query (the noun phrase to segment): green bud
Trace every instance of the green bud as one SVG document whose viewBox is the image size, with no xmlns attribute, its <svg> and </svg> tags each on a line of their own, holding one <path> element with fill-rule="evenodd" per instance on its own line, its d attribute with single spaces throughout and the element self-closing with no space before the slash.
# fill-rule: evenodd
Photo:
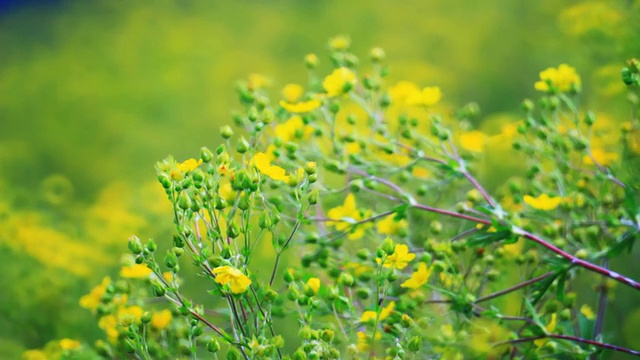
<svg viewBox="0 0 640 360">
<path fill-rule="evenodd" d="M 241 154 L 243 154 L 249 150 L 250 146 L 250 145 L 243 135 L 238 141 L 237 145 L 236 146 L 236 151 Z"/>
<path fill-rule="evenodd" d="M 207 351 L 213 353 L 217 353 L 221 348 L 221 346 L 219 342 L 215 337 L 211 337 L 211 338 L 207 345 Z"/>
<path fill-rule="evenodd" d="M 319 192 L 317 188 L 313 188 L 315 189 L 312 189 L 308 196 L 308 201 L 310 205 L 314 205 L 318 203 L 319 199 Z"/>
<path fill-rule="evenodd" d="M 141 254 L 143 250 L 143 246 L 140 239 L 136 236 L 132 236 L 131 238 L 130 236 L 128 243 L 128 247 L 131 252 L 136 255 Z"/>
<path fill-rule="evenodd" d="M 225 209 L 227 206 L 227 201 L 221 197 L 216 197 L 214 203 L 214 205 L 215 209 L 220 210 Z"/>
<path fill-rule="evenodd" d="M 432 221 L 429 227 L 429 229 L 431 233 L 436 235 L 441 233 L 443 229 L 443 227 L 441 223 L 439 221 L 435 220 L 433 221 Z"/>
<path fill-rule="evenodd" d="M 408 343 L 407 346 L 408 349 L 413 352 L 417 352 L 421 350 L 422 346 L 422 341 L 421 337 L 417 336 L 415 336 L 411 338 Z"/>
<path fill-rule="evenodd" d="M 164 189 L 166 190 L 171 188 L 172 186 L 172 181 L 169 176 L 165 173 L 160 173 L 158 176 L 158 180 L 161 184 Z"/>
<path fill-rule="evenodd" d="M 395 246 L 396 246 L 391 238 L 387 237 L 383 242 L 380 247 L 380 249 L 382 249 L 387 256 L 392 255 L 395 251 Z"/>
<path fill-rule="evenodd" d="M 227 125 L 220 127 L 220 132 L 221 136 L 225 139 L 228 139 L 232 137 L 234 133 L 231 127 Z M 203 157 L 203 161 L 207 162 L 205 161 Z"/>
<path fill-rule="evenodd" d="M 193 337 L 197 337 L 203 334 L 203 328 L 200 326 L 196 326 L 191 329 L 191 333 Z"/>
<path fill-rule="evenodd" d="M 146 311 L 142 314 L 141 318 L 141 322 L 144 324 L 148 324 L 151 320 L 152 319 L 152 315 L 150 312 Z"/>
<path fill-rule="evenodd" d="M 155 242 L 151 239 L 149 239 L 146 245 L 146 249 L 150 252 L 152 253 L 153 252 L 157 249 L 157 246 Z"/>
<path fill-rule="evenodd" d="M 261 229 L 269 229 L 271 228 L 273 223 L 269 214 L 266 210 L 265 212 L 262 213 L 259 218 L 259 225 Z"/>
<path fill-rule="evenodd" d="M 165 257 L 164 263 L 167 268 L 172 269 L 177 265 L 177 259 L 173 252 L 169 251 L 168 251 L 166 256 Z"/>
<path fill-rule="evenodd" d="M 401 317 L 400 323 L 402 327 L 407 328 L 411 327 L 413 323 L 413 320 L 407 314 L 403 314 Z"/>
<path fill-rule="evenodd" d="M 350 287 L 354 284 L 354 280 L 353 278 L 350 274 L 346 273 L 342 273 L 339 278 L 338 281 L 340 284 L 345 286 Z"/>
<path fill-rule="evenodd" d="M 306 162 L 304 168 L 305 173 L 309 175 L 314 174 L 315 174 L 317 170 L 317 166 L 316 162 Z"/>
<path fill-rule="evenodd" d="M 191 208 L 192 204 L 192 201 L 185 191 L 183 192 L 179 195 L 178 200 L 178 204 L 177 202 L 178 208 L 179 208 L 183 210 L 187 210 Z"/>
<path fill-rule="evenodd" d="M 166 290 L 163 285 L 160 284 L 156 282 L 152 282 L 151 285 L 153 294 L 157 297 L 162 297 L 166 294 Z"/>
<path fill-rule="evenodd" d="M 355 290 L 355 294 L 356 298 L 363 300 L 365 300 L 369 298 L 370 296 L 370 290 L 366 288 L 360 288 L 360 287 Z"/>
</svg>

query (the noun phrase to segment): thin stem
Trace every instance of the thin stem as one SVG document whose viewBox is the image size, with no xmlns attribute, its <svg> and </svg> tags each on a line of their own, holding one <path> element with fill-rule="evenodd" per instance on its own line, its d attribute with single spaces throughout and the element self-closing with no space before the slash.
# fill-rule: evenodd
<svg viewBox="0 0 640 360">
<path fill-rule="evenodd" d="M 608 288 L 606 284 L 602 282 L 599 287 L 598 305 L 596 322 L 594 328 L 593 338 L 594 340 L 599 338 L 602 332 L 604 324 L 604 320 L 608 298 Z M 605 257 L 602 262 L 603 269 L 608 267 L 608 261 Z"/>
<path fill-rule="evenodd" d="M 522 338 L 494 343 L 492 347 L 498 347 L 498 346 L 530 342 L 540 339 L 547 338 L 559 339 L 564 340 L 591 345 L 602 348 L 620 352 L 636 356 L 640 356 L 640 351 L 638 351 L 618 346 L 578 337 L 567 335 L 548 334 L 539 336 Z"/>
<path fill-rule="evenodd" d="M 530 285 L 544 279 L 550 277 L 556 273 L 552 271 L 547 273 L 546 273 L 537 277 L 523 282 L 513 286 L 500 291 L 495 292 L 491 294 L 481 297 L 476 300 L 476 303 L 478 303 L 490 300 L 506 294 L 517 290 Z"/>
</svg>

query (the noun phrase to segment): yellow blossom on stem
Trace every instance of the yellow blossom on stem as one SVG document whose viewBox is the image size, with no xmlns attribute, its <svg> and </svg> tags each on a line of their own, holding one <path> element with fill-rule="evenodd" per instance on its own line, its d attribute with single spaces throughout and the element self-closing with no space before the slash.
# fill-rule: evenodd
<svg viewBox="0 0 640 360">
<path fill-rule="evenodd" d="M 593 159 L 588 155 L 584 155 L 583 160 L 584 165 L 594 165 L 593 158 L 599 164 L 603 166 L 608 166 L 615 162 L 619 159 L 619 155 L 617 153 L 613 153 L 607 152 L 600 148 L 596 148 L 591 150 L 591 152 Z"/>
<path fill-rule="evenodd" d="M 238 269 L 228 266 L 221 266 L 212 270 L 212 274 L 216 275 L 215 280 L 218 284 L 225 285 L 229 284 L 231 292 L 237 294 L 243 293 L 249 286 L 252 283 L 250 279 Z"/>
<path fill-rule="evenodd" d="M 327 216 L 335 221 L 330 222 L 330 225 L 334 226 L 339 232 L 347 229 L 352 226 L 352 224 L 363 219 L 363 217 L 358 209 L 356 205 L 355 197 L 353 194 L 349 194 L 345 199 L 344 204 L 331 209 L 327 212 Z M 353 232 L 349 234 L 348 238 L 351 240 L 355 240 L 362 237 L 366 229 L 373 225 L 369 223 L 365 224 L 362 224 Z M 367 212 L 364 216 L 369 216 Z"/>
<path fill-rule="evenodd" d="M 307 285 L 313 290 L 313 292 L 317 294 L 320 288 L 321 282 L 319 278 L 317 278 L 313 277 L 315 278 L 311 278 L 307 281 Z"/>
<path fill-rule="evenodd" d="M 284 142 L 286 142 L 298 139 L 305 139 L 310 136 L 313 132 L 313 128 L 310 126 L 305 124 L 300 116 L 296 115 L 290 118 L 285 122 L 276 126 L 274 130 L 276 136 L 280 138 Z"/>
<path fill-rule="evenodd" d="M 261 173 L 275 180 L 284 181 L 286 182 L 288 179 L 285 169 L 275 165 L 271 165 L 271 159 L 264 153 L 260 152 L 255 154 L 252 160 L 253 163 L 260 172 Z"/>
<path fill-rule="evenodd" d="M 556 208 L 562 201 L 562 197 L 551 197 L 546 194 L 542 194 L 537 197 L 533 197 L 529 195 L 525 195 L 523 198 L 524 202 L 535 209 L 548 211 Z"/>
<path fill-rule="evenodd" d="M 403 282 L 400 286 L 403 287 L 413 289 L 417 289 L 428 282 L 432 272 L 432 269 L 427 267 L 425 263 L 421 262 L 419 265 L 417 270 L 412 274 L 410 278 Z"/>
<path fill-rule="evenodd" d="M 321 106 L 321 101 L 317 99 L 311 99 L 311 100 L 295 103 L 280 101 L 280 105 L 289 112 L 294 113 L 305 113 L 313 111 Z"/>
<path fill-rule="evenodd" d="M 394 104 L 404 104 L 408 105 L 408 100 L 415 96 L 419 96 L 420 90 L 418 86 L 411 82 L 407 81 L 401 81 L 389 89 L 389 93 Z"/>
<path fill-rule="evenodd" d="M 383 234 L 388 235 L 396 234 L 403 229 L 407 228 L 408 224 L 406 220 L 395 221 L 394 216 L 389 215 L 382 220 L 377 223 L 376 225 L 379 233 Z"/>
<path fill-rule="evenodd" d="M 252 90 L 263 89 L 269 87 L 271 84 L 271 80 L 265 76 L 261 74 L 259 74 L 253 73 L 248 76 L 248 87 Z"/>
<path fill-rule="evenodd" d="M 200 159 L 196 161 L 195 159 L 191 158 L 177 165 L 178 169 L 183 172 L 189 172 L 195 170 L 201 163 L 202 165 L 202 159 Z"/>
<path fill-rule="evenodd" d="M 95 287 L 91 290 L 89 294 L 85 295 L 80 298 L 80 306 L 84 308 L 88 309 L 92 311 L 95 311 L 99 304 L 106 290 L 106 287 L 111 283 L 111 279 L 108 277 L 104 277 L 101 284 Z"/>
<path fill-rule="evenodd" d="M 427 107 L 436 105 L 442 98 L 442 93 L 440 88 L 436 86 L 431 87 L 426 87 L 422 89 L 422 91 L 413 94 L 408 97 L 406 101 L 408 105 L 427 106 Z"/>
<path fill-rule="evenodd" d="M 557 321 L 557 315 L 558 314 L 554 313 L 551 315 L 551 319 L 550 321 L 547 325 L 545 329 L 547 334 L 551 333 L 556 329 Z M 534 342 L 536 346 L 540 347 L 547 343 L 549 339 L 543 338 L 541 339 L 535 340 Z"/>
<path fill-rule="evenodd" d="M 353 87 L 356 81 L 356 76 L 349 68 L 341 67 L 336 69 L 329 75 L 324 79 L 323 83 L 323 87 L 327 93 L 328 97 L 336 97 L 344 94 L 349 92 Z"/>
<path fill-rule="evenodd" d="M 59 343 L 61 348 L 64 350 L 71 350 L 79 348 L 82 345 L 79 341 L 67 338 L 63 338 L 65 339 L 61 339 Z"/>
<path fill-rule="evenodd" d="M 465 132 L 460 135 L 460 146 L 464 149 L 473 152 L 483 152 L 487 137 L 485 134 L 479 131 L 471 131 L 469 132 Z"/>
<path fill-rule="evenodd" d="M 383 266 L 389 268 L 394 268 L 400 270 L 404 269 L 408 264 L 411 261 L 417 256 L 413 253 L 409 252 L 408 246 L 404 244 L 397 244 L 394 249 L 394 253 L 386 257 Z M 382 259 L 378 258 L 376 260 L 378 264 L 382 263 Z"/>
<path fill-rule="evenodd" d="M 301 85 L 297 84 L 289 84 L 285 85 L 282 91 L 282 95 L 286 102 L 293 103 L 297 101 L 302 96 L 304 92 L 304 88 Z"/>
<path fill-rule="evenodd" d="M 591 307 L 585 304 L 586 305 L 582 305 L 580 309 L 580 313 L 585 316 L 588 320 L 592 320 L 595 319 L 595 315 Z"/>
<path fill-rule="evenodd" d="M 348 49 L 351 43 L 351 41 L 349 37 L 345 35 L 339 35 L 335 37 L 334 37 L 329 40 L 329 47 L 333 50 L 344 50 Z"/>
<path fill-rule="evenodd" d="M 565 92 L 569 91 L 573 88 L 579 89 L 581 84 L 581 80 L 575 69 L 565 64 L 561 64 L 556 68 L 551 67 L 546 69 L 540 73 L 540 81 L 536 82 L 534 86 L 536 90 L 547 92 Z"/>
<path fill-rule="evenodd" d="M 151 275 L 153 271 L 144 264 L 134 264 L 130 266 L 125 266 L 121 268 L 120 272 L 120 276 L 124 278 L 137 279 L 142 279 L 147 278 Z"/>
<path fill-rule="evenodd" d="M 151 326 L 157 329 L 160 330 L 167 328 L 170 323 L 172 319 L 172 315 L 170 310 L 166 309 L 159 312 L 158 312 L 153 313 L 151 320 Z"/>
</svg>

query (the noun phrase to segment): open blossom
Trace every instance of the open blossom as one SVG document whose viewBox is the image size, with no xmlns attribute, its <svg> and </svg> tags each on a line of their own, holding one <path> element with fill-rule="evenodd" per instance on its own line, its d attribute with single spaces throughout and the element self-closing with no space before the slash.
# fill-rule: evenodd
<svg viewBox="0 0 640 360">
<path fill-rule="evenodd" d="M 215 280 L 218 284 L 225 285 L 229 284 L 231 292 L 237 294 L 243 293 L 249 286 L 252 283 L 250 279 L 238 269 L 228 266 L 221 266 L 212 270 L 212 274 L 216 275 Z"/>
<path fill-rule="evenodd" d="M 464 149 L 473 152 L 483 152 L 487 137 L 483 132 L 477 131 L 471 131 L 460 134 L 460 146 Z"/>
<path fill-rule="evenodd" d="M 554 91 L 566 92 L 574 88 L 579 88 L 581 84 L 581 80 L 575 69 L 565 64 L 561 64 L 556 68 L 551 67 L 546 69 L 540 73 L 540 81 L 536 82 L 534 86 L 536 90 L 547 92 L 556 92 Z"/>
<path fill-rule="evenodd" d="M 334 97 L 342 95 L 350 91 L 353 87 L 356 81 L 356 77 L 354 73 L 349 69 L 345 67 L 341 67 L 336 69 L 329 75 L 324 79 L 323 83 L 323 87 L 327 93 L 328 97 Z"/>
<path fill-rule="evenodd" d="M 406 267 L 410 261 L 414 259 L 417 256 L 413 253 L 409 252 L 408 246 L 404 244 L 397 244 L 394 249 L 394 253 L 386 257 L 383 264 L 380 258 L 375 259 L 379 265 L 381 262 L 383 266 L 389 268 L 394 268 L 400 270 Z"/>
<path fill-rule="evenodd" d="M 400 286 L 403 287 L 413 289 L 417 289 L 428 282 L 432 272 L 432 268 L 427 268 L 426 264 L 421 262 L 419 265 L 417 270 L 412 274 L 410 278 L 403 282 Z"/>
<path fill-rule="evenodd" d="M 288 180 L 285 169 L 275 165 L 272 165 L 270 157 L 266 154 L 261 152 L 256 154 L 255 154 L 252 160 L 257 169 L 263 174 L 275 180 L 284 181 Z"/>
<path fill-rule="evenodd" d="M 166 309 L 161 311 L 153 313 L 151 320 L 151 325 L 155 328 L 159 330 L 161 330 L 167 328 L 170 323 L 172 319 L 172 315 L 170 310 Z"/>
<path fill-rule="evenodd" d="M 546 194 L 542 194 L 537 197 L 533 197 L 529 195 L 524 195 L 523 199 L 525 203 L 534 208 L 540 210 L 544 210 L 546 211 L 555 209 L 562 201 L 562 197 L 551 197 Z"/>
<path fill-rule="evenodd" d="M 439 87 L 435 86 L 430 87 L 425 87 L 420 91 L 412 94 L 408 96 L 406 102 L 410 105 L 432 106 L 437 104 L 442 98 L 442 93 Z"/>
<path fill-rule="evenodd" d="M 133 264 L 135 265 L 121 267 L 120 276 L 124 278 L 138 279 L 142 279 L 147 278 L 152 274 L 152 270 L 148 268 L 145 264 Z"/>
<path fill-rule="evenodd" d="M 293 103 L 282 101 L 280 101 L 280 105 L 286 110 L 291 113 L 305 113 L 313 111 L 321 106 L 321 101 L 317 99 L 310 99 L 312 100 L 297 102 L 299 103 Z"/>
<path fill-rule="evenodd" d="M 345 199 L 344 204 L 334 207 L 327 212 L 327 216 L 336 221 L 328 223 L 334 227 L 339 231 L 345 230 L 352 226 L 352 224 L 363 219 L 360 210 L 357 208 L 354 194 L 349 194 Z M 359 225 L 354 231 L 349 234 L 348 238 L 351 240 L 355 240 L 360 238 L 363 236 L 366 229 L 373 226 L 369 223 Z M 366 212 L 364 216 L 369 216 Z"/>
</svg>

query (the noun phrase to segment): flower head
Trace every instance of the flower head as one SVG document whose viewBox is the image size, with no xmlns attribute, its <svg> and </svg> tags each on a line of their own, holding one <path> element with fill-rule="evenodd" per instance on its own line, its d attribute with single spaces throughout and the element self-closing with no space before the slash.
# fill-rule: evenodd
<svg viewBox="0 0 640 360">
<path fill-rule="evenodd" d="M 345 199 L 344 204 L 334 207 L 327 212 L 327 216 L 336 221 L 329 224 L 333 226 L 339 231 L 347 230 L 354 223 L 355 223 L 363 219 L 363 217 L 356 205 L 355 195 L 349 194 Z M 357 239 L 363 236 L 366 229 L 372 225 L 369 223 L 361 225 L 347 237 L 351 240 Z M 365 217 L 369 215 L 365 213 Z"/>
<path fill-rule="evenodd" d="M 243 293 L 248 287 L 252 283 L 250 279 L 238 269 L 228 266 L 221 266 L 212 270 L 212 274 L 216 275 L 215 280 L 218 284 L 225 285 L 229 284 L 231 292 L 237 294 Z"/>
<path fill-rule="evenodd" d="M 465 132 L 460 135 L 460 146 L 466 150 L 473 152 L 483 152 L 487 137 L 483 132 L 477 131 L 471 131 L 469 132 Z"/>
<path fill-rule="evenodd" d="M 60 347 L 64 350 L 73 350 L 78 348 L 82 345 L 79 341 L 67 338 L 65 338 L 59 341 Z"/>
<path fill-rule="evenodd" d="M 80 306 L 89 310 L 94 311 L 96 310 L 103 296 L 106 291 L 107 286 L 111 283 L 111 279 L 108 277 L 104 277 L 101 284 L 95 287 L 91 290 L 89 294 L 85 295 L 80 298 Z"/>
<path fill-rule="evenodd" d="M 307 281 L 307 285 L 312 289 L 315 294 L 317 294 L 320 288 L 321 282 L 322 281 L 318 278 L 317 278 L 313 277 L 315 278 L 311 278 Z"/>
<path fill-rule="evenodd" d="M 161 330 L 167 328 L 170 323 L 172 319 L 172 315 L 170 310 L 166 309 L 159 312 L 157 312 L 153 313 L 151 320 L 151 325 L 155 328 L 159 330 Z"/>
<path fill-rule="evenodd" d="M 137 279 L 142 279 L 147 278 L 151 275 L 153 271 L 144 264 L 134 264 L 134 265 L 122 267 L 120 271 L 120 276 L 124 278 Z"/>
<path fill-rule="evenodd" d="M 551 197 L 544 193 L 535 198 L 529 195 L 525 195 L 523 198 L 524 202 L 535 209 L 548 211 L 556 208 L 562 201 L 562 197 Z"/>
<path fill-rule="evenodd" d="M 350 38 L 346 35 L 340 35 L 335 37 L 334 37 L 329 40 L 329 47 L 333 50 L 344 50 L 348 49 L 351 43 L 351 42 Z"/>
<path fill-rule="evenodd" d="M 316 99 L 311 99 L 311 100 L 294 103 L 287 102 L 283 101 L 280 101 L 280 105 L 286 110 L 291 113 L 305 113 L 313 111 L 321 106 L 320 100 Z"/>
<path fill-rule="evenodd" d="M 389 255 L 385 259 L 383 264 L 380 258 L 375 259 L 379 265 L 381 262 L 383 266 L 389 268 L 393 268 L 401 270 L 407 266 L 409 262 L 417 256 L 413 253 L 410 253 L 407 245 L 403 244 L 399 244 L 395 246 L 393 254 Z"/>
<path fill-rule="evenodd" d="M 336 97 L 348 93 L 353 87 L 356 81 L 356 76 L 352 71 L 345 67 L 341 67 L 336 69 L 329 75 L 324 79 L 323 83 L 323 87 L 327 93 L 328 97 Z"/>
<path fill-rule="evenodd" d="M 540 81 L 536 82 L 534 86 L 536 90 L 553 93 L 558 92 L 567 92 L 573 89 L 579 89 L 581 84 L 581 80 L 574 68 L 562 63 L 558 68 L 551 67 L 546 69 L 540 73 Z"/>
<path fill-rule="evenodd" d="M 275 165 L 272 165 L 270 157 L 264 153 L 260 152 L 255 154 L 252 160 L 257 169 L 263 174 L 275 180 L 284 181 L 286 182 L 288 179 L 285 169 Z"/>
<path fill-rule="evenodd" d="M 427 106 L 427 107 L 435 105 L 440 101 L 442 97 L 442 93 L 439 87 L 435 86 L 422 88 L 422 91 L 416 92 L 408 96 L 406 102 L 410 105 Z"/>
<path fill-rule="evenodd" d="M 293 103 L 297 101 L 302 96 L 304 92 L 304 88 L 301 85 L 297 84 L 288 84 L 286 85 L 285 85 L 282 91 L 282 95 L 284 99 L 286 102 Z"/>
<path fill-rule="evenodd" d="M 412 274 L 410 278 L 403 282 L 400 286 L 403 287 L 413 289 L 417 289 L 428 282 L 433 269 L 427 267 L 425 263 L 421 262 L 419 265 L 417 270 Z"/>
</svg>

